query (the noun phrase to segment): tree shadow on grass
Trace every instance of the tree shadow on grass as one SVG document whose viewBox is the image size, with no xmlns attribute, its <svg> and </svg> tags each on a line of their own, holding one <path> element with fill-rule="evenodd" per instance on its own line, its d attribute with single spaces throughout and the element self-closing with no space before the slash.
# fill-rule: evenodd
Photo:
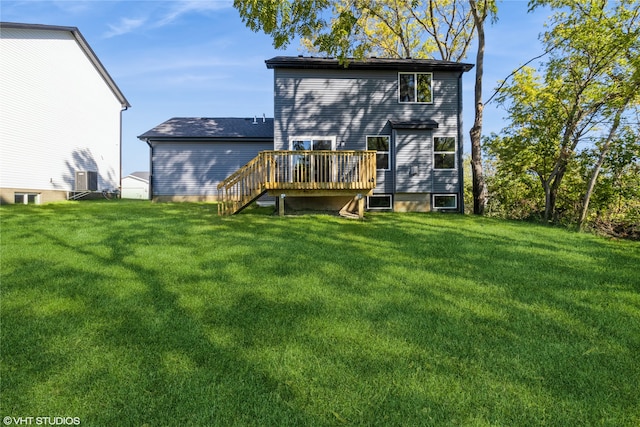
<svg viewBox="0 0 640 427">
<path fill-rule="evenodd" d="M 564 422 L 592 423 L 604 412 L 612 423 L 630 424 L 636 403 L 635 392 L 630 384 L 640 381 L 639 359 L 640 333 L 636 290 L 638 285 L 631 267 L 636 264 L 639 253 L 616 254 L 615 271 L 602 262 L 607 243 L 583 235 L 566 240 L 546 239 L 546 244 L 530 244 L 526 239 L 485 232 L 461 219 L 459 227 L 452 227 L 450 219 L 442 224 L 435 218 L 431 231 L 422 221 L 415 221 L 409 216 L 401 221 L 390 221 L 396 233 L 392 243 L 408 242 L 398 248 L 400 253 L 411 251 L 424 260 L 423 268 L 437 271 L 443 282 L 413 283 L 411 298 L 378 307 L 369 317 L 378 319 L 381 312 L 410 319 L 424 319 L 419 328 L 407 327 L 388 332 L 393 336 L 400 336 L 419 345 L 462 358 L 468 368 L 465 374 L 472 381 L 488 374 L 484 388 L 505 388 L 502 411 L 511 406 L 503 404 L 512 400 L 511 414 L 523 424 L 539 423 L 546 414 L 542 401 L 551 407 L 559 401 L 566 405 Z M 416 227 L 421 229 L 422 239 L 416 239 Z M 577 250 L 570 250 L 580 243 L 585 244 Z M 525 410 L 537 400 L 536 408 Z M 545 235 L 548 230 L 541 228 L 540 233 Z M 394 226 L 403 223 L 407 228 Z"/>
<path fill-rule="evenodd" d="M 489 423 L 519 425 L 561 424 L 578 420 L 590 424 L 602 413 L 624 424 L 635 397 L 627 380 L 637 378 L 637 341 L 632 338 L 637 319 L 614 308 L 598 307 L 598 297 L 575 298 L 612 278 L 609 269 L 598 270 L 600 249 L 583 248 L 580 267 L 563 265 L 564 256 L 553 258 L 558 248 L 571 242 L 554 241 L 527 252 L 528 244 L 506 233 L 484 232 L 481 225 L 461 219 L 455 227 L 440 217 L 376 216 L 368 222 L 353 222 L 332 217 L 282 218 L 251 216 L 217 219 L 197 206 L 152 206 L 144 220 L 129 221 L 108 204 L 94 215 L 90 236 L 73 235 L 73 213 L 62 230 L 38 229 L 40 242 L 58 253 L 54 258 L 27 258 L 16 264 L 2 287 L 13 303 L 3 306 L 3 359 L 8 357 L 10 370 L 23 372 L 2 399 L 20 412 L 74 410 L 91 424 L 125 424 L 328 425 L 346 422 L 365 425 L 425 425 Z M 592 269 L 594 284 L 580 275 Z M 603 296 L 626 297 L 612 289 Z M 621 265 L 631 264 L 635 255 L 630 254 Z M 604 319 L 613 321 L 611 325 L 598 324 Z M 598 310 L 611 310 L 604 318 Z M 618 284 L 628 292 L 629 283 Z M 618 329 L 625 319 L 627 330 Z M 37 276 L 29 268 L 39 266 Z"/>
<path fill-rule="evenodd" d="M 123 229 L 115 229 L 102 237 L 99 243 L 110 250 L 103 256 L 92 247 L 71 246 L 62 238 L 51 233 L 42 236 L 43 241 L 70 257 L 69 263 L 49 262 L 40 264 L 39 283 L 22 282 L 20 276 L 31 277 L 34 259 L 26 259 L 13 267 L 12 273 L 3 279 L 7 296 L 12 300 L 29 289 L 34 289 L 36 294 L 26 296 L 23 305 L 3 304 L 3 356 L 13 379 L 3 382 L 3 409 L 14 414 L 58 413 L 79 416 L 86 425 L 296 425 L 315 424 L 314 417 L 286 404 L 286 387 L 236 349 L 241 336 L 250 341 L 252 334 L 242 330 L 249 324 L 240 323 L 232 341 L 224 344 L 215 336 L 215 329 L 196 319 L 180 305 L 178 294 L 167 289 L 172 285 L 161 272 L 130 262 L 131 253 L 127 241 L 152 238 L 139 229 L 129 238 L 122 235 Z M 44 311 L 38 308 L 47 301 L 72 301 L 77 310 Z M 270 313 L 300 313 L 300 307 L 287 307 L 283 302 Z M 280 332 L 287 333 L 288 321 L 280 323 Z M 256 306 L 264 307 L 266 302 L 255 301 Z M 157 233 L 151 226 L 148 233 Z M 245 303 L 253 297 L 246 296 Z"/>
</svg>

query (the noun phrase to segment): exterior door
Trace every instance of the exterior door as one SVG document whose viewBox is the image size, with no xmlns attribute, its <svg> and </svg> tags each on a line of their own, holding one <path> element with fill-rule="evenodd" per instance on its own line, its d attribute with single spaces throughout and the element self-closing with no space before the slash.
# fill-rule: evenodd
<svg viewBox="0 0 640 427">
<path fill-rule="evenodd" d="M 335 151 L 335 138 L 329 137 L 320 137 L 316 138 L 293 138 L 290 145 L 292 151 L 304 151 L 299 155 L 293 156 L 292 165 L 292 174 L 293 182 L 332 182 L 334 174 L 332 163 L 332 156 L 328 153 L 320 153 L 320 151 Z M 319 151 L 319 153 L 312 153 L 315 151 Z"/>
</svg>

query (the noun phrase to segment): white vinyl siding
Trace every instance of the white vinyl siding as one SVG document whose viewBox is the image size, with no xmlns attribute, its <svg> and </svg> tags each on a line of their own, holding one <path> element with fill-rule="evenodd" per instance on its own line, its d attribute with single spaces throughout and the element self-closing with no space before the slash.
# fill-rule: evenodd
<svg viewBox="0 0 640 427">
<path fill-rule="evenodd" d="M 2 187 L 69 191 L 74 189 L 75 170 L 98 171 L 98 188 L 118 188 L 120 181 L 120 137 L 121 103 L 70 32 L 53 30 L 2 28 L 0 43 L 0 141 L 2 152 L 0 159 L 0 180 Z"/>
</svg>

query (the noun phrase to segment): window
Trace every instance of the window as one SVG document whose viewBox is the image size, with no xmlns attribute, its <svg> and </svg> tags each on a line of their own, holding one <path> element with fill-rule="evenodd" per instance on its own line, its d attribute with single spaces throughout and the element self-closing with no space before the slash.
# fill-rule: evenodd
<svg viewBox="0 0 640 427">
<path fill-rule="evenodd" d="M 334 174 L 334 170 L 331 157 L 320 153 L 315 154 L 309 153 L 300 153 L 302 154 L 293 156 L 290 171 L 293 182 L 332 182 Z M 335 137 L 293 137 L 290 141 L 290 149 L 293 151 L 318 151 L 335 150 L 336 141 Z"/>
<path fill-rule="evenodd" d="M 389 146 L 390 136 L 367 136 L 367 150 L 377 150 L 376 159 L 376 168 L 380 170 L 390 170 L 389 151 Z"/>
<path fill-rule="evenodd" d="M 14 193 L 14 203 L 17 204 L 40 204 L 40 195 L 37 193 Z"/>
<path fill-rule="evenodd" d="M 298 137 L 291 140 L 291 150 L 297 151 L 302 150 L 331 150 L 335 149 L 335 138 L 327 137 L 329 138 Z"/>
<path fill-rule="evenodd" d="M 404 103 L 432 103 L 432 73 L 399 73 L 399 102 Z"/>
<path fill-rule="evenodd" d="M 392 195 L 374 195 L 367 197 L 367 209 L 392 209 Z"/>
<path fill-rule="evenodd" d="M 433 210 L 457 209 L 457 195 L 453 194 L 454 195 L 448 194 L 450 195 L 444 194 L 433 195 Z"/>
<path fill-rule="evenodd" d="M 454 137 L 434 137 L 434 169 L 456 169 L 456 142 Z"/>
</svg>

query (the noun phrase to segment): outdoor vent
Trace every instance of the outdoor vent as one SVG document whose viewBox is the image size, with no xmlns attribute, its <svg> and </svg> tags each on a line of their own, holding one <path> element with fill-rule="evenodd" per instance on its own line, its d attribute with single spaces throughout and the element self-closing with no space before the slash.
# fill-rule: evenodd
<svg viewBox="0 0 640 427">
<path fill-rule="evenodd" d="M 97 172 L 93 171 L 76 171 L 75 176 L 75 191 L 97 191 L 98 187 L 98 181 Z"/>
</svg>

